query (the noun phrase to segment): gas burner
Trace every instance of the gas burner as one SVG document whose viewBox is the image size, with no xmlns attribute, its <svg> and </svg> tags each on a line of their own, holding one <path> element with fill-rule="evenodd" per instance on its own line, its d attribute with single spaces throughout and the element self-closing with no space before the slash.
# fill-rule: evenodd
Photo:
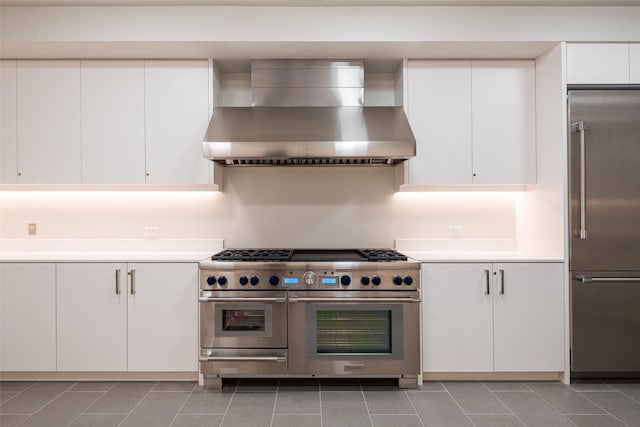
<svg viewBox="0 0 640 427">
<path fill-rule="evenodd" d="M 394 250 L 388 249 L 361 249 L 360 251 L 366 256 L 369 261 L 406 261 L 408 257 Z"/>
<path fill-rule="evenodd" d="M 213 255 L 211 259 L 215 261 L 277 261 L 281 262 L 288 261 L 291 255 L 291 250 L 283 249 L 227 249 Z"/>
</svg>

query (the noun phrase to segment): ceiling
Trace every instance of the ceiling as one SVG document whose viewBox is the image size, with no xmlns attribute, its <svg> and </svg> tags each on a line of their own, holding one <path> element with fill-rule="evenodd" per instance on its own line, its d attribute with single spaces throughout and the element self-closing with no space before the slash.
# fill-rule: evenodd
<svg viewBox="0 0 640 427">
<path fill-rule="evenodd" d="M 427 6 L 640 6 L 640 0 L 0 0 L 0 5 L 7 6 L 115 6 L 119 5 L 132 6 L 181 5 L 222 5 L 245 6 L 255 5 L 270 6 L 418 6 L 422 5 Z"/>
</svg>

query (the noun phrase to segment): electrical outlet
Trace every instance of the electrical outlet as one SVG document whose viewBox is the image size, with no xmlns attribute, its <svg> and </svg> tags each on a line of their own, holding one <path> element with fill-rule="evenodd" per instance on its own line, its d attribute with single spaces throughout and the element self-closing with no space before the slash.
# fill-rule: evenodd
<svg viewBox="0 0 640 427">
<path fill-rule="evenodd" d="M 28 223 L 28 236 L 36 236 L 37 232 L 37 227 L 36 223 Z"/>
<path fill-rule="evenodd" d="M 450 225 L 448 228 L 448 232 L 449 236 L 455 237 L 459 237 L 463 234 L 464 230 L 463 226 L 457 225 Z"/>
<path fill-rule="evenodd" d="M 157 226 L 145 226 L 144 229 L 144 237 L 147 238 L 153 239 L 154 238 L 158 238 L 159 236 L 159 227 Z"/>
</svg>

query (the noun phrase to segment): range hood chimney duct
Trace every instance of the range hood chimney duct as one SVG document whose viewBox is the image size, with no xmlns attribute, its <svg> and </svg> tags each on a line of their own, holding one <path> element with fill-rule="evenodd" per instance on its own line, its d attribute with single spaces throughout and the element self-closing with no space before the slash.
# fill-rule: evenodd
<svg viewBox="0 0 640 427">
<path fill-rule="evenodd" d="M 215 107 L 203 144 L 204 157 L 227 166 L 277 165 L 317 166 L 326 165 L 391 165 L 415 156 L 415 140 L 402 107 L 364 107 L 364 63 L 360 60 L 295 60 L 253 60 L 251 66 L 252 107 Z"/>
</svg>

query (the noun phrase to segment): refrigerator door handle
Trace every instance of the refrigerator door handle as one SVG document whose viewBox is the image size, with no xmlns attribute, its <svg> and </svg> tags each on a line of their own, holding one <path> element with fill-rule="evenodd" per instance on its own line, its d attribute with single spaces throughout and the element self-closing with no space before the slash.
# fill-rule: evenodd
<svg viewBox="0 0 640 427">
<path fill-rule="evenodd" d="M 586 170 L 585 125 L 585 121 L 579 121 L 571 124 L 571 133 L 579 133 L 580 162 L 580 222 L 579 239 L 587 239 L 586 220 Z"/>
<path fill-rule="evenodd" d="M 580 275 L 575 277 L 582 283 L 610 282 L 640 282 L 640 277 L 595 277 L 583 275 Z"/>
</svg>

